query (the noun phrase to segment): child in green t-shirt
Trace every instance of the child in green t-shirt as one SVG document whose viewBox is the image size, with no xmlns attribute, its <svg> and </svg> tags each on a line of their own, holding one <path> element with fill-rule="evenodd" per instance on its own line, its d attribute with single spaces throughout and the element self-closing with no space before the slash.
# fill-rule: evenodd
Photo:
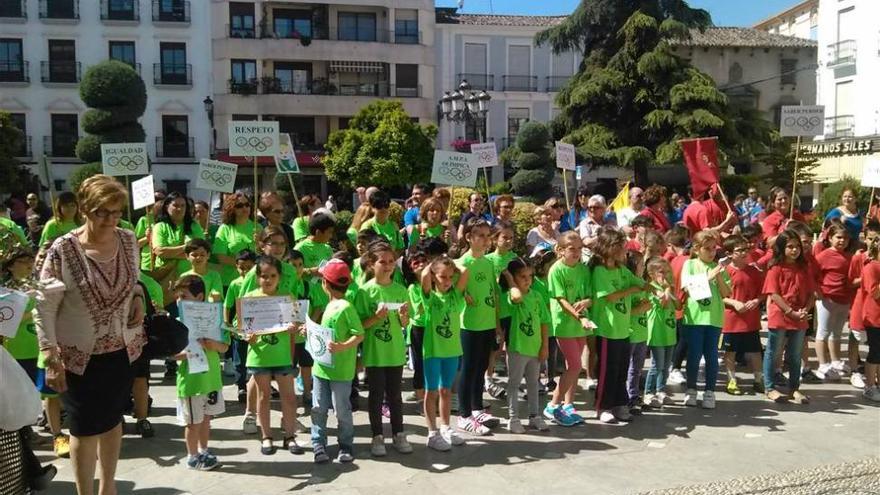
<svg viewBox="0 0 880 495">
<path fill-rule="evenodd" d="M 368 201 L 373 213 L 373 217 L 365 222 L 361 226 L 360 230 L 373 230 L 380 236 L 385 238 L 395 251 L 399 255 L 405 247 L 399 226 L 394 221 L 389 218 L 390 212 L 390 199 L 387 193 L 383 191 L 376 191 L 370 197 Z"/>
<path fill-rule="evenodd" d="M 676 335 L 675 312 L 680 306 L 679 300 L 675 297 L 673 276 L 671 265 L 665 259 L 657 257 L 649 260 L 646 270 L 647 277 L 650 283 L 648 290 L 651 307 L 648 312 L 648 345 L 650 349 L 652 358 L 652 365 L 647 375 L 645 388 L 644 405 L 651 407 L 658 408 L 673 402 L 666 392 L 666 383 L 671 366 L 672 355 L 676 342 Z"/>
<path fill-rule="evenodd" d="M 282 411 L 283 448 L 296 455 L 303 454 L 303 449 L 296 443 L 296 399 L 294 387 L 295 370 L 292 359 L 292 347 L 294 335 L 299 329 L 299 325 L 291 324 L 286 331 L 267 334 L 249 334 L 247 340 L 249 345 L 246 366 L 256 385 L 257 393 L 257 418 L 262 437 L 261 442 L 261 454 L 272 455 L 276 451 L 271 432 L 270 415 L 271 381 L 274 379 L 278 387 Z M 278 290 L 282 263 L 274 257 L 264 255 L 257 259 L 255 268 L 260 287 L 244 294 L 244 298 L 254 298 L 276 296 L 291 296 L 287 294 L 280 294 Z"/>
<path fill-rule="evenodd" d="M 184 427 L 185 444 L 188 456 L 186 463 L 188 468 L 196 470 L 212 470 L 220 466 L 218 459 L 207 449 L 210 435 L 210 423 L 212 418 L 225 412 L 225 405 L 222 395 L 222 379 L 220 367 L 220 356 L 228 349 L 228 341 L 224 338 L 223 342 L 199 338 L 198 343 L 204 351 L 208 362 L 208 371 L 200 373 L 189 373 L 188 353 L 186 350 L 174 356 L 180 363 L 177 370 L 177 418 Z M 185 275 L 177 281 L 174 288 L 177 302 L 188 301 L 204 302 L 206 292 L 205 285 L 202 279 L 196 275 Z"/>
<path fill-rule="evenodd" d="M 632 295 L 631 300 L 630 323 L 630 354 L 627 378 L 627 389 L 630 413 L 637 415 L 641 414 L 640 380 L 647 354 L 648 326 L 647 313 L 651 306 L 648 291 L 641 291 Z M 644 277 L 645 257 L 649 251 L 648 246 L 643 243 L 640 247 L 645 251 L 645 255 L 637 251 L 628 251 L 626 264 L 628 269 L 639 277 Z M 642 234 L 641 238 L 659 236 L 656 232 L 650 231 Z"/>
<path fill-rule="evenodd" d="M 497 279 L 500 283 L 503 272 L 507 269 L 507 264 L 517 256 L 512 250 L 515 236 L 515 232 L 512 224 L 500 221 L 493 226 L 492 237 L 495 250 L 485 256 L 493 265 Z M 505 388 L 497 383 L 494 378 L 495 372 L 495 364 L 501 351 L 498 349 L 491 352 L 484 382 L 485 388 L 489 395 L 497 399 L 503 399 L 506 394 Z M 506 341 L 510 331 L 510 306 L 507 291 L 500 291 L 499 298 L 499 321 Z"/>
<path fill-rule="evenodd" d="M 183 273 L 181 276 L 194 275 L 201 277 L 205 285 L 205 292 L 207 301 L 212 302 L 221 302 L 223 299 L 223 283 L 218 272 L 208 270 L 208 260 L 210 255 L 211 249 L 210 243 L 204 239 L 191 239 L 186 244 L 184 250 L 187 259 L 191 265 L 191 269 Z"/>
<path fill-rule="evenodd" d="M 421 222 L 413 228 L 409 238 L 409 246 L 415 246 L 421 239 L 432 238 L 439 238 L 448 244 L 451 243 L 452 230 L 447 228 L 443 221 L 443 218 L 446 212 L 444 209 L 441 201 L 435 198 L 428 198 L 422 202 L 419 208 L 419 215 Z"/>
<path fill-rule="evenodd" d="M 247 341 L 235 334 L 232 341 L 233 359 L 236 376 L 236 384 L 238 391 L 238 403 L 246 403 L 246 411 L 242 424 L 244 434 L 256 434 L 258 430 L 256 423 L 256 390 L 253 380 L 249 380 L 246 370 Z M 231 327 L 235 327 L 236 319 L 236 301 L 240 298 L 245 277 L 254 267 L 256 259 L 255 252 L 245 249 L 236 256 L 236 270 L 240 277 L 231 281 L 224 298 L 224 321 Z"/>
<path fill-rule="evenodd" d="M 336 227 L 336 223 L 333 217 L 329 215 L 321 213 L 316 213 L 309 219 L 309 229 L 310 235 L 296 244 L 294 249 L 300 252 L 303 258 L 304 274 L 314 278 L 317 275 L 318 269 L 321 263 L 328 260 L 332 257 L 333 251 L 329 244 L 334 235 Z"/>
<path fill-rule="evenodd" d="M 357 345 L 364 339 L 364 331 L 356 310 L 344 297 L 347 287 L 351 282 L 351 271 L 343 260 L 332 259 L 320 269 L 320 273 L 323 279 L 322 288 L 329 295 L 330 301 L 321 319 L 321 325 L 333 331 L 332 341 L 326 343 L 327 349 L 332 354 L 332 368 L 315 361 L 313 387 L 312 428 L 311 433 L 315 464 L 330 462 L 326 452 L 327 438 L 326 432 L 328 411 L 332 407 L 337 415 L 339 451 L 337 458 L 339 462 L 347 463 L 353 461 L 353 446 L 354 428 L 351 408 L 350 395 L 355 374 Z"/>
</svg>

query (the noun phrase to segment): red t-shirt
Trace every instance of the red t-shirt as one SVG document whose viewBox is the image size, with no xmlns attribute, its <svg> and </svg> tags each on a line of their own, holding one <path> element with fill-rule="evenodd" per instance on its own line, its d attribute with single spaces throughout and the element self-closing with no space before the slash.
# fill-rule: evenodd
<svg viewBox="0 0 880 495">
<path fill-rule="evenodd" d="M 675 251 L 670 247 L 667 250 L 662 256 L 666 261 L 671 263 L 675 258 L 677 256 Z"/>
<path fill-rule="evenodd" d="M 849 323 L 850 328 L 854 330 L 864 330 L 863 313 L 863 308 L 865 293 L 863 289 L 864 284 L 860 283 L 856 288 L 850 312 Z M 852 283 L 857 279 L 861 279 L 862 275 L 862 271 L 865 266 L 867 260 L 865 251 L 861 250 L 854 254 L 851 260 L 848 272 L 848 280 Z"/>
<path fill-rule="evenodd" d="M 731 286 L 732 292 L 730 298 L 743 302 L 761 298 L 764 281 L 764 274 L 757 268 L 751 265 L 747 265 L 741 269 L 736 268 L 732 264 L 725 267 L 731 279 Z M 723 333 L 737 333 L 756 332 L 761 329 L 761 306 L 745 313 L 738 313 L 732 308 L 725 306 L 724 321 L 722 329 Z"/>
<path fill-rule="evenodd" d="M 880 286 L 880 262 L 875 261 L 871 261 L 864 266 L 862 273 L 862 285 L 864 289 L 863 316 L 863 323 L 866 328 L 880 328 L 880 302 L 872 295 L 877 293 L 878 286 Z"/>
<path fill-rule="evenodd" d="M 812 255 L 814 258 L 818 258 L 819 254 L 829 248 L 820 240 L 814 243 L 811 250 Z"/>
<path fill-rule="evenodd" d="M 700 231 L 720 225 L 725 219 L 726 215 L 726 211 L 713 200 L 709 199 L 704 201 L 694 201 L 689 204 L 684 213 L 683 218 L 683 222 L 693 235 Z"/>
<path fill-rule="evenodd" d="M 774 294 L 780 295 L 792 310 L 809 309 L 808 304 L 815 289 L 814 279 L 810 276 L 808 268 L 798 265 L 782 263 L 771 267 L 767 273 L 763 288 L 763 294 L 767 295 Z M 804 330 L 808 328 L 809 322 L 805 320 L 796 321 L 787 317 L 778 305 L 770 301 L 767 309 L 768 317 L 768 328 L 782 330 Z"/>
<path fill-rule="evenodd" d="M 787 225 L 789 219 L 787 215 L 783 215 L 780 211 L 776 210 L 771 213 L 765 218 L 761 224 L 764 240 L 766 241 L 772 237 L 774 237 L 784 230 Z M 793 216 L 793 220 L 804 222 L 803 215 L 796 211 Z"/>
<path fill-rule="evenodd" d="M 669 220 L 664 213 L 652 209 L 646 206 L 639 214 L 640 215 L 652 219 L 654 224 L 654 228 L 658 233 L 663 234 L 672 228 L 671 227 Z"/>
<path fill-rule="evenodd" d="M 756 264 L 759 268 L 764 269 L 766 266 L 766 260 L 762 266 L 760 262 L 767 252 L 763 249 L 755 247 L 748 253 L 747 258 L 747 264 Z"/>
<path fill-rule="evenodd" d="M 852 255 L 831 248 L 821 251 L 815 258 L 819 276 L 818 280 L 820 292 L 823 298 L 827 298 L 838 304 L 851 304 L 854 294 L 852 284 L 849 278 L 849 272 Z"/>
</svg>

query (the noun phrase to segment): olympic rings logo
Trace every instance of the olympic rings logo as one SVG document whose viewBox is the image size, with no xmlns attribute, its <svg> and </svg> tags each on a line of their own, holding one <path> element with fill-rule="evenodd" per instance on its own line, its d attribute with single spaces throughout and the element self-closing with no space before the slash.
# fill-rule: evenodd
<svg viewBox="0 0 880 495">
<path fill-rule="evenodd" d="M 248 137 L 240 136 L 235 139 L 235 143 L 239 148 L 252 150 L 258 152 L 264 152 L 271 148 L 274 142 L 271 137 L 258 138 L 260 137 Z"/>
<path fill-rule="evenodd" d="M 0 306 L 0 322 L 12 321 L 12 320 L 15 315 L 13 308 L 8 306 Z"/>
<path fill-rule="evenodd" d="M 462 181 L 471 177 L 474 173 L 468 168 L 461 168 L 445 166 L 441 166 L 439 169 L 440 174 L 448 176 L 453 178 L 459 181 Z"/>
<path fill-rule="evenodd" d="M 108 158 L 107 163 L 110 167 L 126 169 L 133 172 L 145 164 L 144 156 L 139 155 L 129 156 L 124 155 L 119 157 L 113 156 Z"/>
<path fill-rule="evenodd" d="M 487 151 L 482 151 L 478 153 L 478 160 L 482 163 L 487 163 L 491 162 L 494 156 L 494 153 Z"/>
<path fill-rule="evenodd" d="M 201 174 L 201 178 L 206 181 L 210 181 L 214 183 L 219 186 L 223 186 L 229 183 L 233 180 L 232 175 L 233 174 L 207 170 L 203 170 Z"/>
<path fill-rule="evenodd" d="M 803 116 L 798 117 L 792 116 L 785 118 L 784 123 L 785 127 L 796 127 L 805 130 L 810 130 L 817 127 L 822 123 L 822 119 L 816 116 L 811 117 Z"/>
</svg>

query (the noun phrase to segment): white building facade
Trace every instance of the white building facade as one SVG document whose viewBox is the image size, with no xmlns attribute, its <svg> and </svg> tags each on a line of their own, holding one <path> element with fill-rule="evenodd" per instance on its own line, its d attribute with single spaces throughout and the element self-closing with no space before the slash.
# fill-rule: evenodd
<svg viewBox="0 0 880 495">
<path fill-rule="evenodd" d="M 132 65 L 144 80 L 147 91 L 147 108 L 140 121 L 144 128 L 156 187 L 199 195 L 194 187 L 198 159 L 210 155 L 210 125 L 203 101 L 210 95 L 211 59 L 209 39 L 210 2 L 181 0 L 0 0 L 0 109 L 9 112 L 26 137 L 20 160 L 33 166 L 44 155 L 50 160 L 51 184 L 59 191 L 69 189 L 68 176 L 81 164 L 74 155 L 75 144 L 82 134 L 81 119 L 87 108 L 79 97 L 78 88 L 82 76 L 89 67 L 107 59 L 116 59 Z M 33 172 L 42 174 L 36 166 Z"/>
<path fill-rule="evenodd" d="M 818 29 L 819 17 L 818 13 L 819 5 L 819 0 L 806 0 L 786 10 L 760 22 L 752 27 L 756 29 L 773 34 L 803 38 L 807 39 L 818 40 Z"/>
</svg>

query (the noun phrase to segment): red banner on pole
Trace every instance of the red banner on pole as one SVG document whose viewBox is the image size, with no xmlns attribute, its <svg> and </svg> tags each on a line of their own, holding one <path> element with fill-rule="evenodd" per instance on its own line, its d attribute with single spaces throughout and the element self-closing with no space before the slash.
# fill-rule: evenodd
<svg viewBox="0 0 880 495">
<path fill-rule="evenodd" d="M 711 185 L 719 182 L 720 174 L 717 152 L 717 138 L 701 138 L 684 140 L 680 141 L 686 166 L 690 177 L 694 199 L 701 199 L 709 189 Z"/>
</svg>

